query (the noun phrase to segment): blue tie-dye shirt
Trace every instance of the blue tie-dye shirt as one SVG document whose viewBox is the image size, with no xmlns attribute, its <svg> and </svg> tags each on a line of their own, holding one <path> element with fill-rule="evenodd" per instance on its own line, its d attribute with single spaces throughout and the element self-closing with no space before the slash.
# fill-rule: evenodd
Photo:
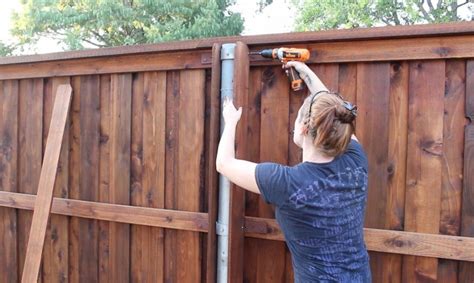
<svg viewBox="0 0 474 283">
<path fill-rule="evenodd" d="M 368 254 L 364 243 L 363 230 L 364 218 L 367 195 L 368 177 L 367 173 L 368 165 L 366 156 L 360 144 L 353 139 L 344 153 L 327 163 L 318 163 L 304 162 L 292 167 L 273 163 L 263 163 L 258 165 L 256 169 L 256 180 L 261 193 L 265 201 L 275 205 L 276 218 L 283 232 L 287 244 L 291 253 L 295 279 L 296 283 L 317 282 L 371 282 L 371 277 Z"/>
</svg>

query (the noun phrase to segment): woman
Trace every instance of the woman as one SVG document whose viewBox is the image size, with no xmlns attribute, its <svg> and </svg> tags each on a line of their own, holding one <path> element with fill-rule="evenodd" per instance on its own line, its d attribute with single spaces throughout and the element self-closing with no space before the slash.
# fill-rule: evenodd
<svg viewBox="0 0 474 283">
<path fill-rule="evenodd" d="M 307 85 L 312 94 L 306 98 L 298 113 L 295 125 L 293 140 L 303 151 L 303 162 L 292 167 L 274 163 L 263 163 L 259 164 L 236 159 L 234 150 L 236 126 L 241 116 L 242 109 L 237 110 L 231 101 L 224 101 L 223 116 L 226 124 L 219 145 L 216 163 L 218 171 L 232 182 L 245 189 L 262 195 L 266 202 L 275 205 L 276 218 L 281 228 L 292 256 L 295 282 L 371 282 L 369 259 L 363 236 L 364 215 L 367 197 L 367 175 L 368 165 L 365 153 L 353 134 L 354 128 L 353 124 L 356 114 L 356 107 L 345 101 L 337 94 L 330 93 L 317 76 L 305 64 L 298 62 L 289 62 L 285 67 L 295 67 Z"/>
</svg>

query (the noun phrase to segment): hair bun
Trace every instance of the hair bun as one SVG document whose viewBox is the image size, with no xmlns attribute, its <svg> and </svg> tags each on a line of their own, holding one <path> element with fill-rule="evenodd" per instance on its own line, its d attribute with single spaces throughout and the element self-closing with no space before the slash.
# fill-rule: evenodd
<svg viewBox="0 0 474 283">
<path fill-rule="evenodd" d="M 344 100 L 341 106 L 343 107 L 337 107 L 336 111 L 336 115 L 337 119 L 341 121 L 343 123 L 352 123 L 356 117 L 357 115 L 357 106 L 353 105 L 349 102 Z"/>
</svg>

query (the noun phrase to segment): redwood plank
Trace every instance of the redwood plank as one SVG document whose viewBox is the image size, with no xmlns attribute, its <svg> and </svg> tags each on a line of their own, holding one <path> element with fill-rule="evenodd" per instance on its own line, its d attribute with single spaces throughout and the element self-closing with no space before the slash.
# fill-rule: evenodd
<svg viewBox="0 0 474 283">
<path fill-rule="evenodd" d="M 311 65 L 312 69 L 321 80 L 328 89 L 330 91 L 334 92 L 338 92 L 339 82 L 339 65 L 337 64 L 317 64 L 315 65 Z"/>
<path fill-rule="evenodd" d="M 461 222 L 461 208 L 463 157 L 463 143 L 465 118 L 463 112 L 465 105 L 465 75 L 466 73 L 464 60 L 450 60 L 446 62 L 446 88 L 444 98 L 443 145 L 442 174 L 441 203 L 440 210 L 440 228 L 439 233 L 449 235 L 459 235 Z M 446 260 L 440 259 L 438 265 L 438 282 L 457 282 L 458 278 L 458 262 Z"/>
<path fill-rule="evenodd" d="M 45 282 L 68 282 L 68 219 L 62 216 L 58 216 L 53 214 L 50 219 L 46 233 L 43 251 L 42 266 L 42 280 Z M 56 197 L 67 198 L 68 194 L 68 166 L 69 144 L 69 126 L 71 119 L 70 114 L 67 117 L 58 164 L 58 168 L 53 195 Z M 43 147 L 45 147 L 47 135 L 49 131 L 49 125 L 51 118 L 53 103 L 56 96 L 57 89 L 60 84 L 70 84 L 70 77 L 49 78 L 45 86 L 44 99 L 43 121 L 44 125 L 43 134 Z"/>
<path fill-rule="evenodd" d="M 463 236 L 474 237 L 474 176 L 472 173 L 474 170 L 474 91 L 474 60 L 468 60 L 466 64 L 466 86 L 465 91 L 466 99 L 465 116 L 469 118 L 469 124 L 465 127 L 464 146 L 464 165 L 462 203 L 462 212 L 461 235 Z M 459 268 L 459 282 L 469 282 L 474 281 L 474 263 L 461 262 Z"/>
<path fill-rule="evenodd" d="M 261 94 L 265 84 L 262 83 L 262 67 L 258 67 L 249 69 L 248 113 L 247 151 L 249 160 L 255 162 L 259 162 L 260 140 L 260 130 Z M 260 239 L 248 238 L 244 238 L 244 253 L 245 257 L 243 269 L 243 276 L 244 282 L 256 282 L 257 274 L 257 258 Z M 247 191 L 245 193 L 245 215 L 254 217 L 258 216 L 259 196 L 258 194 Z"/>
<path fill-rule="evenodd" d="M 260 156 L 260 162 L 264 162 L 269 161 L 284 164 L 288 164 L 288 134 L 282 133 L 276 134 L 277 129 L 288 129 L 289 120 L 289 84 L 286 75 L 281 70 L 281 66 L 266 68 L 263 74 L 264 83 L 266 84 L 265 91 L 262 91 L 261 104 Z M 285 267 L 286 259 L 285 244 L 271 241 L 261 241 L 259 244 L 259 252 L 257 256 L 257 282 L 283 282 L 285 279 Z M 267 204 L 260 198 L 259 211 L 259 216 L 273 218 L 274 216 L 274 210 L 272 206 Z"/>
<path fill-rule="evenodd" d="M 179 177 L 178 172 L 179 165 L 178 160 L 178 147 L 179 143 L 178 126 L 180 116 L 180 112 L 175 109 L 179 109 L 180 87 L 180 72 L 176 71 L 167 73 L 166 125 L 166 138 L 165 183 L 165 209 L 177 209 L 177 189 L 175 189 L 178 185 L 177 181 Z M 177 282 L 177 235 L 178 231 L 167 229 L 165 232 L 165 259 L 164 274 L 165 282 Z"/>
<path fill-rule="evenodd" d="M 132 205 L 144 207 L 164 208 L 164 169 L 165 129 L 166 85 L 166 73 L 153 72 L 140 75 L 134 82 L 133 96 L 132 145 L 134 160 L 133 180 Z M 164 230 L 158 228 L 138 226 L 132 226 L 132 243 L 131 254 L 132 263 L 131 277 L 133 282 L 163 282 L 164 248 L 163 244 Z M 144 84 L 139 87 L 139 83 Z"/>
<path fill-rule="evenodd" d="M 221 62 L 220 58 L 221 44 L 215 43 L 212 48 L 212 62 L 210 84 L 206 82 L 207 89 L 206 96 L 206 120 L 207 130 L 206 137 L 208 137 L 208 142 L 206 142 L 207 150 L 206 169 L 207 167 L 206 178 L 206 186 L 208 188 L 208 205 L 209 223 L 216 223 L 218 210 L 218 175 L 215 164 L 219 139 L 220 127 L 220 94 Z M 206 275 L 204 282 L 216 282 L 217 250 L 217 242 L 216 229 L 215 225 L 209 225 L 209 232 L 207 236 Z"/>
<path fill-rule="evenodd" d="M 357 65 L 357 101 L 359 110 L 357 120 L 357 136 L 366 151 L 369 165 L 369 182 L 368 197 L 365 218 L 365 227 L 372 228 L 384 228 L 386 221 L 386 213 L 385 208 L 387 204 L 388 166 L 388 153 L 389 133 L 388 129 L 389 121 L 390 70 L 390 63 L 362 63 Z M 370 255 L 370 261 L 373 278 L 382 278 L 385 264 L 388 259 L 384 254 L 371 252 Z"/>
<path fill-rule="evenodd" d="M 405 191 L 406 169 L 408 110 L 408 74 L 409 69 L 407 62 L 393 62 L 390 66 L 390 85 L 388 134 L 387 193 L 386 218 L 384 228 L 392 230 L 403 230 L 404 218 Z M 383 269 L 382 275 L 378 280 L 389 282 L 401 282 L 402 256 L 394 254 L 384 254 L 382 260 Z"/>
<path fill-rule="evenodd" d="M 111 129 L 110 125 L 111 121 L 111 103 L 112 99 L 111 84 L 111 75 L 104 75 L 100 77 L 100 123 L 99 166 L 99 192 L 98 201 L 104 203 L 108 203 L 110 198 L 110 174 L 109 170 L 110 154 L 110 143 Z M 110 270 L 109 259 L 110 251 L 109 240 L 109 221 L 98 221 L 99 236 L 98 253 L 98 273 L 99 282 L 110 282 Z"/>
<path fill-rule="evenodd" d="M 46 232 L 52 201 L 59 159 L 65 126 L 71 98 L 72 90 L 71 86 L 67 84 L 58 87 L 53 110 L 44 156 L 43 165 L 41 170 L 31 227 L 26 253 L 25 263 L 22 274 L 22 282 L 33 282 L 38 280 L 39 271 Z"/>
<path fill-rule="evenodd" d="M 18 129 L 19 93 L 18 81 L 14 80 L 8 81 L 0 81 L 0 132 L 2 136 L 0 143 L 0 191 L 15 192 L 18 190 L 18 180 L 17 176 L 18 162 L 18 140 L 19 136 Z M 17 214 L 15 209 L 0 207 L 0 248 L 2 251 L 0 254 L 0 282 L 17 282 L 19 277 L 16 271 L 18 267 L 17 236 L 18 238 L 17 218 Z"/>
<path fill-rule="evenodd" d="M 43 120 L 42 116 L 43 108 L 43 79 L 36 79 L 34 80 L 21 80 L 19 84 L 19 134 L 18 179 L 18 192 L 32 194 L 36 194 L 41 167 L 42 155 L 42 140 Z M 27 245 L 31 223 L 32 213 L 28 211 L 18 211 L 18 258 L 19 262 L 18 266 L 19 278 L 21 278 L 21 274 L 24 265 Z"/>
<path fill-rule="evenodd" d="M 207 213 L 197 212 L 180 211 L 171 209 L 163 209 L 114 204 L 90 201 L 85 201 L 70 199 L 54 198 L 52 206 L 51 213 L 82 218 L 93 219 L 132 224 L 181 230 L 199 232 L 207 232 L 208 228 Z M 32 210 L 34 206 L 35 196 L 27 194 L 15 193 L 0 191 L 0 206 L 28 210 Z"/>
<path fill-rule="evenodd" d="M 429 233 L 439 233 L 440 213 L 440 205 L 442 178 L 443 126 L 445 61 L 415 61 L 410 63 L 409 94 L 409 123 L 408 127 L 406 199 L 405 204 L 405 231 Z M 412 282 L 419 281 L 437 281 L 438 259 L 408 256 L 404 258 L 403 267 L 403 280 Z"/>
<path fill-rule="evenodd" d="M 71 153 L 69 166 L 70 186 L 70 198 L 92 201 L 97 201 L 99 194 L 99 163 L 100 121 L 100 76 L 83 76 L 73 78 L 72 82 L 74 93 L 72 108 L 73 112 L 72 119 L 73 119 L 71 131 L 72 138 Z M 96 220 L 92 220 L 76 218 L 71 218 L 70 225 L 70 235 L 69 274 L 71 282 L 96 282 L 98 278 L 98 224 Z"/>
<path fill-rule="evenodd" d="M 201 177 L 200 174 L 201 158 L 204 148 L 203 144 L 204 138 L 204 116 L 205 74 L 203 70 L 191 70 L 189 71 L 181 71 L 180 78 L 180 83 L 179 112 L 178 134 L 179 138 L 178 159 L 178 170 L 179 177 L 176 182 L 177 186 L 175 188 L 177 199 L 177 209 L 187 211 L 200 211 L 200 195 L 199 197 Z M 201 276 L 201 261 L 200 236 L 198 233 L 186 231 L 178 231 L 176 236 L 177 246 L 177 282 L 192 282 Z"/>
<path fill-rule="evenodd" d="M 111 76 L 111 85 L 110 89 L 111 93 L 110 118 L 110 149 L 109 172 L 109 202 L 124 205 L 130 204 L 130 155 L 131 133 L 131 98 L 132 78 L 131 74 L 115 74 Z M 112 282 L 122 282 L 129 279 L 130 274 L 129 265 L 130 257 L 130 226 L 127 224 L 115 223 L 109 223 L 109 267 L 110 273 L 109 277 Z"/>
<path fill-rule="evenodd" d="M 231 185 L 230 190 L 230 205 L 229 209 L 230 213 L 229 219 L 228 236 L 229 241 L 228 250 L 228 282 L 243 282 L 244 246 L 244 242 L 243 225 L 245 213 L 245 193 L 243 189 L 235 185 Z M 248 102 L 249 80 L 249 69 L 248 48 L 243 42 L 236 42 L 235 51 L 233 82 L 234 102 L 237 107 L 242 107 L 242 115 L 236 130 L 236 134 L 235 138 L 236 142 L 236 157 L 242 159 L 247 159 L 248 154 L 247 152 Z"/>
</svg>

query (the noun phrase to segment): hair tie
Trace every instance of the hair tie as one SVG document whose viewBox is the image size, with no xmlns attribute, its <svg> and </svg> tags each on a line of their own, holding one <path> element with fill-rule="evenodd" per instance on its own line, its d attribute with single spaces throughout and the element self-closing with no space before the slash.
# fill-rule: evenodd
<svg viewBox="0 0 474 283">
<path fill-rule="evenodd" d="M 346 110 L 350 111 L 353 116 L 356 117 L 357 115 L 357 107 L 356 105 L 352 105 L 351 103 L 347 101 L 343 101 L 343 105 Z"/>
</svg>

